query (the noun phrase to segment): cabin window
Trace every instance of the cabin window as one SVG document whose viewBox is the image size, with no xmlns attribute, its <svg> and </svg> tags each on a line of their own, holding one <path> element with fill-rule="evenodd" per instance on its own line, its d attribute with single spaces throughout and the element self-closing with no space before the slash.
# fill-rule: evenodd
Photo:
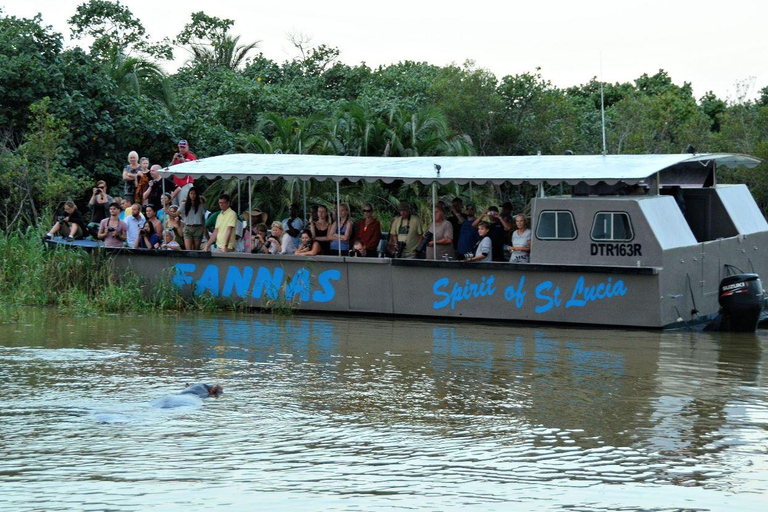
<svg viewBox="0 0 768 512">
<path fill-rule="evenodd" d="M 631 222 L 628 214 L 624 212 L 598 212 L 595 216 L 591 234 L 592 240 L 599 241 L 629 241 L 633 239 L 633 232 Z"/>
<path fill-rule="evenodd" d="M 573 214 L 569 211 L 542 211 L 539 216 L 536 231 L 536 238 L 544 240 L 572 240 L 576 238 L 577 234 Z"/>
</svg>

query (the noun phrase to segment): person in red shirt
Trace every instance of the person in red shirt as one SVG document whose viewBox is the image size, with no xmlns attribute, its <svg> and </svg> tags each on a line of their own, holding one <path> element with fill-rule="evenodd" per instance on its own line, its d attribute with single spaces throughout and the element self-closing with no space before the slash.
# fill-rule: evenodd
<svg viewBox="0 0 768 512">
<path fill-rule="evenodd" d="M 378 252 L 378 245 L 381 238 L 381 229 L 380 222 L 373 216 L 373 206 L 367 202 L 363 207 L 364 218 L 356 223 L 355 230 L 355 240 L 361 242 L 365 248 L 367 257 L 376 257 Z"/>
<path fill-rule="evenodd" d="M 185 200 L 189 189 L 193 186 L 194 180 L 191 176 L 180 178 L 174 175 L 173 180 L 177 187 L 172 195 L 173 205 L 181 206 Z M 196 155 L 189 150 L 188 142 L 183 138 L 178 144 L 178 151 L 174 155 L 168 167 L 175 165 L 197 160 Z"/>
</svg>

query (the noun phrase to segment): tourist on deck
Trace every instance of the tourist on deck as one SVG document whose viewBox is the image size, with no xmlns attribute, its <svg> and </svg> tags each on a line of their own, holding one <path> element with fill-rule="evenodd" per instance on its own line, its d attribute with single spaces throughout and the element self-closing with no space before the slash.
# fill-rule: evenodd
<svg viewBox="0 0 768 512">
<path fill-rule="evenodd" d="M 465 220 L 462 223 L 460 227 L 456 252 L 457 258 L 473 250 L 475 246 L 480 239 L 477 227 L 473 224 L 476 218 L 475 213 L 475 206 L 471 203 L 466 206 L 466 209 L 464 215 Z"/>
<path fill-rule="evenodd" d="M 91 211 L 91 220 L 87 227 L 88 231 L 92 236 L 96 237 L 102 220 L 109 217 L 109 206 L 115 201 L 107 192 L 107 185 L 105 181 L 99 180 L 92 191 L 92 195 L 89 201 L 88 206 Z"/>
<path fill-rule="evenodd" d="M 125 246 L 125 242 L 127 238 L 127 224 L 119 218 L 120 210 L 118 203 L 114 202 L 108 206 L 109 217 L 101 220 L 99 226 L 97 238 L 104 241 L 105 247 L 112 248 L 121 248 Z"/>
<path fill-rule="evenodd" d="M 183 232 L 184 228 L 183 222 L 180 215 L 179 207 L 172 204 L 167 207 L 168 211 L 165 217 L 165 221 L 163 223 L 165 230 L 171 230 L 174 234 L 174 239 L 181 247 L 184 242 Z"/>
<path fill-rule="evenodd" d="M 146 221 L 140 231 L 139 236 L 135 243 L 135 247 L 147 249 L 159 249 L 161 242 L 161 235 L 163 231 L 162 225 L 156 215 L 156 211 L 151 204 L 146 205 L 144 210 Z"/>
<path fill-rule="evenodd" d="M 347 204 L 341 203 L 339 209 L 335 216 L 337 220 L 333 222 L 329 228 L 328 235 L 331 241 L 329 255 L 339 255 L 339 250 L 343 256 L 349 251 L 353 227 L 349 217 L 350 212 Z"/>
<path fill-rule="evenodd" d="M 362 241 L 356 240 L 353 245 L 348 254 L 349 257 L 369 257 L 368 251 Z"/>
<path fill-rule="evenodd" d="M 124 197 L 132 202 L 135 201 L 135 197 L 137 182 L 137 177 L 140 169 L 139 156 L 135 150 L 128 153 L 128 164 L 124 167 L 122 175 L 124 182 Z"/>
<path fill-rule="evenodd" d="M 526 219 L 524 215 L 520 214 L 515 217 L 516 230 L 512 234 L 512 241 L 510 263 L 530 263 L 531 240 L 532 238 L 531 230 L 526 228 Z"/>
<path fill-rule="evenodd" d="M 328 236 L 328 232 L 331 222 L 327 207 L 323 205 L 317 205 L 317 218 L 310 221 L 310 229 L 312 233 L 312 238 L 319 243 L 324 254 L 330 254 L 330 244 L 331 240 Z"/>
<path fill-rule="evenodd" d="M 188 194 L 189 190 L 194 184 L 194 178 L 189 175 L 182 178 L 174 175 L 173 179 L 174 183 L 177 187 L 172 193 L 173 203 L 179 206 L 184 202 Z M 175 153 L 169 166 L 175 165 L 196 160 L 196 155 L 189 151 L 189 146 L 187 140 L 183 139 L 177 144 L 178 151 Z"/>
<path fill-rule="evenodd" d="M 161 201 L 161 205 L 160 209 L 156 212 L 159 220 L 164 224 L 166 220 L 166 213 L 168 209 L 172 204 L 172 199 L 170 193 L 163 193 L 160 200 Z"/>
<path fill-rule="evenodd" d="M 64 204 L 64 213 L 58 216 L 56 221 L 51 229 L 45 236 L 47 240 L 58 234 L 64 237 L 67 237 L 67 241 L 79 240 L 85 237 L 86 227 L 82 216 L 74 202 L 67 200 Z"/>
<path fill-rule="evenodd" d="M 412 214 L 410 206 L 407 202 L 401 202 L 398 206 L 400 215 L 394 218 L 391 224 L 389 248 L 391 253 L 398 252 L 398 243 L 404 243 L 405 245 L 402 252 L 399 256 L 403 258 L 411 258 L 415 257 L 415 252 L 424 234 L 424 230 L 422 222 L 417 216 Z"/>
<path fill-rule="evenodd" d="M 446 218 L 451 224 L 453 228 L 453 244 L 454 252 L 457 250 L 461 226 L 466 219 L 466 215 L 464 211 L 463 201 L 460 197 L 456 197 L 452 200 L 450 210 L 446 214 Z"/>
<path fill-rule="evenodd" d="M 365 253 L 367 257 L 375 257 L 377 252 L 379 242 L 381 238 L 381 226 L 379 221 L 374 217 L 372 204 L 367 203 L 363 205 L 363 219 L 357 222 L 355 228 L 355 240 L 360 241 L 365 249 Z"/>
<path fill-rule="evenodd" d="M 131 200 L 143 205 L 147 203 L 144 197 L 144 194 L 147 190 L 149 186 L 149 182 L 151 179 L 150 174 L 149 159 L 146 157 L 142 157 L 139 161 L 140 166 L 139 171 L 136 177 L 135 197 Z"/>
<path fill-rule="evenodd" d="M 180 245 L 175 239 L 175 235 L 172 229 L 167 229 L 163 231 L 163 241 L 161 245 L 160 244 L 160 249 L 165 250 L 172 250 L 177 251 L 182 249 Z"/>
<path fill-rule="evenodd" d="M 497 206 L 490 206 L 484 215 L 478 216 L 473 223 L 477 227 L 482 220 L 489 225 L 489 235 L 491 239 L 493 248 L 492 257 L 493 261 L 505 261 L 504 256 L 504 244 L 506 233 L 512 229 L 511 224 L 499 214 L 499 210 Z"/>
<path fill-rule="evenodd" d="M 426 257 L 430 259 L 441 260 L 446 260 L 454 255 L 453 240 L 454 234 L 452 224 L 445 219 L 445 214 L 444 207 L 439 204 L 435 206 L 435 219 L 434 228 L 430 225 L 430 229 L 434 229 L 433 239 L 427 243 Z"/>
<path fill-rule="evenodd" d="M 131 207 L 133 203 L 128 198 L 123 197 L 120 201 L 121 211 L 119 216 L 120 220 L 124 221 L 126 216 L 131 216 Z"/>
<path fill-rule="evenodd" d="M 199 250 L 203 237 L 205 229 L 205 207 L 195 187 L 191 187 L 188 192 L 187 199 L 180 208 L 181 218 L 183 225 L 183 235 L 184 245 L 186 250 Z"/>
<path fill-rule="evenodd" d="M 270 254 L 270 248 L 271 244 L 267 241 L 269 233 L 265 223 L 258 223 L 254 229 L 254 234 L 251 243 L 251 253 L 258 254 Z"/>
<path fill-rule="evenodd" d="M 236 225 L 238 221 L 236 213 L 230 208 L 231 200 L 229 194 L 221 194 L 218 201 L 220 211 L 216 217 L 215 227 L 211 236 L 205 244 L 204 249 L 207 252 L 215 241 L 218 252 L 229 252 L 234 251 L 235 247 Z"/>
<path fill-rule="evenodd" d="M 293 238 L 285 232 L 282 222 L 274 221 L 271 226 L 271 236 L 268 236 L 267 242 L 270 242 L 269 250 L 270 248 L 270 254 L 294 254 L 296 250 L 296 247 L 293 243 Z"/>
<path fill-rule="evenodd" d="M 514 226 L 514 217 L 512 214 L 514 208 L 511 202 L 507 201 L 501 205 L 500 217 L 507 221 L 510 227 Z"/>
<path fill-rule="evenodd" d="M 312 239 L 312 235 L 311 230 L 304 230 L 301 235 L 301 244 L 297 249 L 294 254 L 304 256 L 314 256 L 322 254 L 322 250 L 319 243 Z"/>
<path fill-rule="evenodd" d="M 146 220 L 142 214 L 140 205 L 138 203 L 134 203 L 130 209 L 130 214 L 126 216 L 124 221 L 127 226 L 127 237 L 126 241 L 128 247 L 133 248 L 137 246 L 140 234 L 140 230 L 144 227 Z"/>
<path fill-rule="evenodd" d="M 297 204 L 291 204 L 289 211 L 289 217 L 283 219 L 282 223 L 284 231 L 292 237 L 295 248 L 300 244 L 300 239 L 301 233 L 304 228 L 304 222 L 299 216 L 299 208 Z"/>
<path fill-rule="evenodd" d="M 463 261 L 467 263 L 476 263 L 480 262 L 487 263 L 492 261 L 492 241 L 490 235 L 491 226 L 488 222 L 482 221 L 478 223 L 478 231 L 480 238 L 472 252 L 467 254 Z"/>
<path fill-rule="evenodd" d="M 150 180 L 148 185 L 148 189 L 144 192 L 143 197 L 147 204 L 152 205 L 154 210 L 156 211 L 162 208 L 162 197 L 164 193 L 169 193 L 173 191 L 177 188 L 173 181 L 167 178 L 162 178 L 158 172 L 162 167 L 159 165 L 153 165 L 150 169 Z"/>
</svg>

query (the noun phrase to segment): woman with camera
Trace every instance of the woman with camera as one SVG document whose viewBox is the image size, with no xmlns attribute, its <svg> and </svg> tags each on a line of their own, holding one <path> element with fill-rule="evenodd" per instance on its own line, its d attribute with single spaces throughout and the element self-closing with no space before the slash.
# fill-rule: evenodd
<svg viewBox="0 0 768 512">
<path fill-rule="evenodd" d="M 301 236 L 301 244 L 295 253 L 296 255 L 307 256 L 314 256 L 323 254 L 320 243 L 313 239 L 312 236 L 311 230 L 303 230 Z"/>
<path fill-rule="evenodd" d="M 73 201 L 66 201 L 64 205 L 64 214 L 57 216 L 57 221 L 44 238 L 51 239 L 55 234 L 60 233 L 68 238 L 66 240 L 70 242 L 76 239 L 82 239 L 85 235 L 85 224 L 82 216 Z"/>
<path fill-rule="evenodd" d="M 114 202 L 109 205 L 109 217 L 104 219 L 100 223 L 97 238 L 104 241 L 105 247 L 114 248 L 120 248 L 124 247 L 127 236 L 127 224 L 118 218 L 121 210 L 118 203 Z"/>
<path fill-rule="evenodd" d="M 271 224 L 271 235 L 266 239 L 269 244 L 269 249 L 271 254 L 294 254 L 296 250 L 292 237 L 287 233 L 285 231 L 281 222 L 276 221 Z"/>
<path fill-rule="evenodd" d="M 137 248 L 154 249 L 159 249 L 161 241 L 160 237 L 163 231 L 162 225 L 157 218 L 154 207 L 148 204 L 145 208 L 145 214 L 146 222 L 141 230 L 137 242 Z"/>
</svg>

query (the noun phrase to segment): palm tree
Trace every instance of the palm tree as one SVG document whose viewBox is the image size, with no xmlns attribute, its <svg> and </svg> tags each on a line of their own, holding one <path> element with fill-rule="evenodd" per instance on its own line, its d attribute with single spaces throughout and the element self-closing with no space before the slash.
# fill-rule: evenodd
<svg viewBox="0 0 768 512">
<path fill-rule="evenodd" d="M 190 45 L 193 63 L 207 70 L 222 67 L 235 71 L 244 63 L 248 53 L 257 48 L 260 42 L 258 41 L 243 45 L 239 45 L 240 36 L 234 36 L 224 33 L 219 38 L 212 40 L 210 44 L 197 43 Z"/>
<path fill-rule="evenodd" d="M 415 112 L 410 112 L 404 109 L 392 109 L 385 120 L 388 126 L 386 131 L 387 147 L 384 156 L 427 156 L 450 155 L 468 155 L 473 153 L 470 141 L 464 136 L 450 131 L 446 118 L 439 109 L 432 107 L 427 107 Z"/>
</svg>

